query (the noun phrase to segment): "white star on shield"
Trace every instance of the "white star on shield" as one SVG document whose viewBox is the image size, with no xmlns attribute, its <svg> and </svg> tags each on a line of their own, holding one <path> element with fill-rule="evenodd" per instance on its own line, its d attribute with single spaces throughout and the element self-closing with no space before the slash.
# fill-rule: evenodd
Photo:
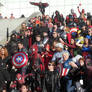
<svg viewBox="0 0 92 92">
<path fill-rule="evenodd" d="M 19 55 L 16 59 L 16 60 L 19 64 L 21 62 L 23 58 L 20 56 Z"/>
</svg>

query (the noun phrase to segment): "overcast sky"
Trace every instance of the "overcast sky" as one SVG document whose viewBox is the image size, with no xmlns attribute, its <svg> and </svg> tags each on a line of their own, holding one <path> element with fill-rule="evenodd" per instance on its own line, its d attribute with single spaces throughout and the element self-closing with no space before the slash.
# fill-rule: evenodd
<svg viewBox="0 0 92 92">
<path fill-rule="evenodd" d="M 81 2 L 81 9 L 84 8 L 86 12 L 92 12 L 92 0 L 0 0 L 0 2 L 5 6 L 1 7 L 0 6 L 0 11 L 5 18 L 5 16 L 9 17 L 11 13 L 13 13 L 15 17 L 19 17 L 23 14 L 27 17 L 33 13 L 34 12 L 39 11 L 38 7 L 32 5 L 31 6 L 29 2 L 31 1 L 32 2 L 38 2 L 42 1 L 43 2 L 47 2 L 49 3 L 49 7 L 46 8 L 46 14 L 47 14 L 51 15 L 54 11 L 55 13 L 55 10 L 60 10 L 58 11 L 64 15 L 64 16 L 70 13 L 70 10 L 73 8 L 77 14 L 78 15 L 77 7 Z"/>
</svg>

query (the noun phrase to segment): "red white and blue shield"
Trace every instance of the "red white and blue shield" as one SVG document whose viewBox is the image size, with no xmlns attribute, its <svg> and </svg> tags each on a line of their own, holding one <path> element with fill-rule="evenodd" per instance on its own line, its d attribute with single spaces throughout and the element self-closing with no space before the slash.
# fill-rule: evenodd
<svg viewBox="0 0 92 92">
<path fill-rule="evenodd" d="M 66 68 L 64 68 L 62 64 L 59 63 L 57 66 L 57 70 L 59 74 L 60 77 L 65 76 L 68 74 L 70 69 Z"/>
<path fill-rule="evenodd" d="M 28 57 L 26 53 L 24 52 L 17 52 L 17 54 L 16 52 L 12 58 L 12 64 L 17 68 L 21 68 L 27 65 L 28 59 Z"/>
<path fill-rule="evenodd" d="M 62 73 L 63 65 L 59 63 L 56 68 L 58 72 L 60 77 L 62 77 Z"/>
</svg>

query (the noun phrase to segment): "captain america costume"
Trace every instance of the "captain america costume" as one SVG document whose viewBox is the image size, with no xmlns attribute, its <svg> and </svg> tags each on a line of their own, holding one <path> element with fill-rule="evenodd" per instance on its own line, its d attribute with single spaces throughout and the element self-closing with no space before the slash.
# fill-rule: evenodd
<svg viewBox="0 0 92 92">
<path fill-rule="evenodd" d="M 62 76 L 66 76 L 71 68 L 72 67 L 68 64 L 73 60 L 69 59 L 67 60 L 63 63 Z"/>
<path fill-rule="evenodd" d="M 66 88 L 67 92 L 74 92 L 75 87 L 73 86 L 72 85 L 72 80 L 68 75 L 69 72 L 72 67 L 70 67 L 72 66 L 68 64 L 73 61 L 70 59 L 66 60 L 63 64 L 63 68 L 64 74 L 62 71 L 62 76 L 64 76 L 64 79 L 67 80 L 66 84 Z M 65 71 L 64 72 L 64 70 L 65 70 Z"/>
</svg>

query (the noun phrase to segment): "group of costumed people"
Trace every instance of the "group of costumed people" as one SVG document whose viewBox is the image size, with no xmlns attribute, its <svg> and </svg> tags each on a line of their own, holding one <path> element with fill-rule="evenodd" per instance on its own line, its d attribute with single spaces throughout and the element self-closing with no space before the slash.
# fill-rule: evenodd
<svg viewBox="0 0 92 92">
<path fill-rule="evenodd" d="M 64 18 L 62 13 L 61 15 L 59 11 L 55 11 L 55 13 L 51 17 L 42 13 L 42 16 L 35 17 L 31 18 L 30 19 L 27 23 L 22 23 L 21 26 L 20 30 L 15 31 L 11 34 L 10 39 L 4 46 L 0 45 L 0 92 L 92 92 L 92 17 L 90 13 L 86 14 L 84 8 L 81 12 L 78 6 L 77 8 L 80 14 L 79 18 L 76 14 L 73 9 L 71 9 L 71 13 Z"/>
</svg>

